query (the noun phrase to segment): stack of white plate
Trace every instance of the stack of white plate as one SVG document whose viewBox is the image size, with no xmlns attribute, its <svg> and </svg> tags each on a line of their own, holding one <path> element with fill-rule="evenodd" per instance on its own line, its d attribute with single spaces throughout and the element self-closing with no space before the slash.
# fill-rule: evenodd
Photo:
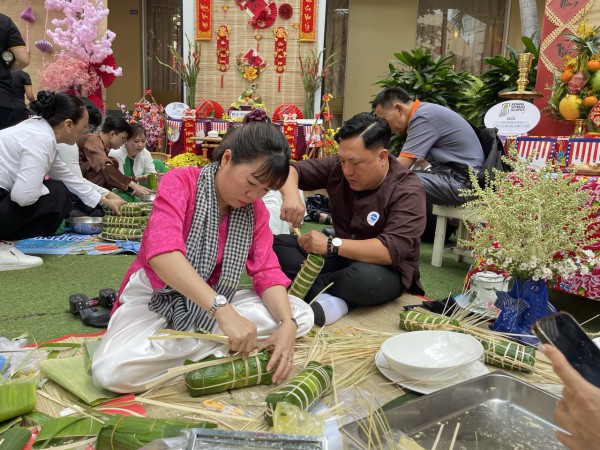
<svg viewBox="0 0 600 450">
<path fill-rule="evenodd" d="M 479 341 L 468 334 L 446 331 L 427 330 L 403 333 L 390 338 L 383 343 L 376 357 L 376 365 L 384 376 L 405 388 L 418 392 L 426 394 L 490 372 L 483 363 L 483 347 Z"/>
</svg>

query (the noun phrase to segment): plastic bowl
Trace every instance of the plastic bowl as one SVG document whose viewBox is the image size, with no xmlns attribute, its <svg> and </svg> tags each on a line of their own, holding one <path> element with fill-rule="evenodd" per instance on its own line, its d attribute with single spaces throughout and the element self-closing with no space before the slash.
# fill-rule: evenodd
<svg viewBox="0 0 600 450">
<path fill-rule="evenodd" d="M 381 345 L 381 351 L 391 368 L 407 379 L 418 381 L 424 380 L 439 381 L 447 380 L 457 375 L 464 369 L 476 361 L 481 359 L 484 351 L 483 347 L 479 341 L 470 335 L 455 332 L 430 330 L 403 333 L 388 339 Z"/>
<path fill-rule="evenodd" d="M 66 220 L 75 233 L 82 234 L 97 234 L 102 232 L 103 226 L 103 217 L 99 217 L 81 216 L 83 217 L 70 218 Z"/>
</svg>

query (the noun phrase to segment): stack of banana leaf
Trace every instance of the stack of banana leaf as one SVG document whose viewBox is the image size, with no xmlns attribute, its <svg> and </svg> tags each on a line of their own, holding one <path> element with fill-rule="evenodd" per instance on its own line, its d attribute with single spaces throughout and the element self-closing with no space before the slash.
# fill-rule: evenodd
<svg viewBox="0 0 600 450">
<path fill-rule="evenodd" d="M 36 403 L 36 392 L 37 378 L 5 378 L 0 374 L 0 422 L 20 416 L 34 410 Z"/>
<path fill-rule="evenodd" d="M 179 436 L 183 431 L 193 428 L 217 428 L 216 424 L 209 422 L 202 421 L 198 422 L 192 422 L 174 419 L 154 419 L 130 416 L 118 416 L 112 416 L 101 428 L 96 444 L 96 449 L 133 450 L 138 449 L 158 439 L 173 437 Z"/>
<path fill-rule="evenodd" d="M 149 215 L 151 211 L 151 203 L 144 202 L 128 203 L 123 205 L 119 208 L 122 215 L 117 217 L 111 210 L 106 210 L 106 214 L 104 217 L 104 226 L 101 235 L 102 238 L 113 240 L 133 240 L 140 241 L 147 223 Z"/>
<path fill-rule="evenodd" d="M 34 448 L 42 448 L 58 446 L 69 444 L 70 446 L 60 448 L 79 448 L 77 443 L 86 444 L 95 442 L 95 448 L 99 450 L 137 450 L 154 441 L 160 439 L 180 436 L 186 430 L 194 428 L 217 428 L 215 423 L 204 421 L 195 422 L 176 419 L 159 419 L 133 416 L 109 415 L 90 410 L 88 415 L 77 415 L 55 418 L 49 417 L 42 413 L 34 413 L 29 419 L 41 426 L 34 444 Z M 25 438 L 26 432 L 31 435 L 28 429 L 13 427 L 0 434 L 0 450 L 23 449 L 23 444 L 19 447 L 14 446 Z"/>
</svg>

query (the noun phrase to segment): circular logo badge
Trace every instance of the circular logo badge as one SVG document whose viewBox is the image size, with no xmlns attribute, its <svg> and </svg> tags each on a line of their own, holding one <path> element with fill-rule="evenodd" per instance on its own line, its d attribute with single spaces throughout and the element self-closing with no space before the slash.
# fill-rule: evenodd
<svg viewBox="0 0 600 450">
<path fill-rule="evenodd" d="M 369 225 L 374 226 L 377 222 L 379 219 L 380 215 L 378 212 L 374 211 L 370 212 L 369 212 L 367 216 L 367 221 Z"/>
</svg>

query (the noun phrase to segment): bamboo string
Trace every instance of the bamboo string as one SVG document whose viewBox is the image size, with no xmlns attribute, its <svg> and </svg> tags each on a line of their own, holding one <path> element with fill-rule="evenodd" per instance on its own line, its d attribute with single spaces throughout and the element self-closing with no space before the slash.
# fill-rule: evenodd
<svg viewBox="0 0 600 450">
<path fill-rule="evenodd" d="M 439 429 L 435 440 L 431 450 L 436 450 L 438 444 L 440 440 L 442 432 L 444 428 L 444 424 L 442 423 Z"/>
<path fill-rule="evenodd" d="M 453 436 L 451 441 L 449 450 L 453 450 L 458 433 L 460 426 L 460 422 L 458 422 L 455 429 Z"/>
</svg>

